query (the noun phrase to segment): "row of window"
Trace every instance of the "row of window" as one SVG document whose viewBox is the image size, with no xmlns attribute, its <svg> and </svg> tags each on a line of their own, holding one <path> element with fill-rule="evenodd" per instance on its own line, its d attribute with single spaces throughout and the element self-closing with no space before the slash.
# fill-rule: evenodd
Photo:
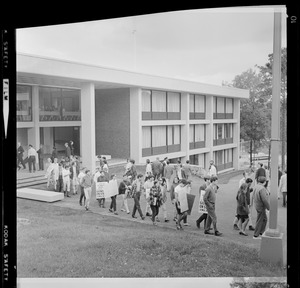
<svg viewBox="0 0 300 288">
<path fill-rule="evenodd" d="M 142 137 L 143 141 L 142 145 L 143 153 L 143 157 L 146 156 L 175 152 L 180 151 L 181 145 L 181 125 L 171 125 L 167 126 L 142 126 Z M 204 148 L 206 144 L 206 124 L 193 124 L 189 126 L 189 150 L 195 149 Z M 233 124 L 214 124 L 214 131 L 213 146 L 233 143 Z"/>
<path fill-rule="evenodd" d="M 181 120 L 181 94 L 176 92 L 171 92 L 151 90 L 142 90 L 142 120 Z M 206 113 L 206 96 L 202 95 L 190 94 L 189 105 L 189 119 L 205 119 Z M 233 119 L 233 99 L 229 98 L 215 97 L 214 106 L 214 119 Z"/>
<path fill-rule="evenodd" d="M 224 123 L 222 124 L 214 124 L 213 127 L 213 144 L 214 146 L 218 145 L 222 145 L 226 144 L 233 143 L 233 124 L 231 123 Z"/>
<path fill-rule="evenodd" d="M 39 121 L 81 121 L 80 104 L 80 90 L 67 89 L 48 87 L 39 87 Z M 27 85 L 17 85 L 17 121 L 25 122 L 28 121 L 32 121 L 32 87 Z"/>
</svg>

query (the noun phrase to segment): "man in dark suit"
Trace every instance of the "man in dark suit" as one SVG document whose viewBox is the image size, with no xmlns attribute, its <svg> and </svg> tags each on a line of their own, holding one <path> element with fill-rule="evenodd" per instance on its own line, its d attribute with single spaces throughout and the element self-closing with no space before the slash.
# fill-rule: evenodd
<svg viewBox="0 0 300 288">
<path fill-rule="evenodd" d="M 26 169 L 26 167 L 25 163 L 23 159 L 24 148 L 22 147 L 20 142 L 18 142 L 17 153 L 17 166 L 19 171 L 21 168 L 21 166 L 19 164 L 21 163 L 23 167 L 23 169 Z"/>
<path fill-rule="evenodd" d="M 65 148 L 66 146 L 65 150 L 65 154 L 66 158 L 70 160 L 71 152 L 71 148 L 70 148 L 68 143 L 65 143 Z"/>
</svg>

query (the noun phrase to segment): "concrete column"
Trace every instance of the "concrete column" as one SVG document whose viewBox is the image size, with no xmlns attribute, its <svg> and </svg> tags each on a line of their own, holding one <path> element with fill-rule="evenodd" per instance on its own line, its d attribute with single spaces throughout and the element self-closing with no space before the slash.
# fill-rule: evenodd
<svg viewBox="0 0 300 288">
<path fill-rule="evenodd" d="M 142 161 L 142 122 L 142 90 L 139 88 L 130 88 L 130 158 L 135 159 L 136 163 L 143 164 Z"/>
<path fill-rule="evenodd" d="M 210 95 L 207 95 L 206 98 L 206 117 L 209 121 L 209 124 L 207 125 L 206 134 L 206 144 L 210 149 L 210 151 L 205 155 L 207 155 L 206 160 L 206 164 L 205 162 L 206 168 L 205 166 L 206 171 L 208 171 L 209 163 L 210 160 L 213 160 L 213 113 L 214 97 Z"/>
<path fill-rule="evenodd" d="M 40 139 L 39 120 L 39 87 L 37 86 L 32 86 L 32 118 L 34 125 L 34 127 L 30 128 L 28 128 L 28 144 L 30 144 L 37 150 L 39 149 L 40 145 Z M 38 164 L 38 159 L 36 159 L 36 160 Z"/>
<path fill-rule="evenodd" d="M 95 171 L 96 165 L 96 158 L 95 127 L 95 88 L 93 83 L 84 83 L 81 87 L 81 119 L 82 124 L 81 135 L 81 145 L 82 161 L 82 165 L 86 167 L 92 171 Z"/>
<path fill-rule="evenodd" d="M 185 124 L 181 126 L 181 151 L 185 152 L 185 156 L 181 158 L 181 162 L 183 163 L 187 160 L 189 159 L 189 103 L 190 97 L 189 93 L 182 93 L 181 96 L 181 119 L 185 121 Z"/>
</svg>

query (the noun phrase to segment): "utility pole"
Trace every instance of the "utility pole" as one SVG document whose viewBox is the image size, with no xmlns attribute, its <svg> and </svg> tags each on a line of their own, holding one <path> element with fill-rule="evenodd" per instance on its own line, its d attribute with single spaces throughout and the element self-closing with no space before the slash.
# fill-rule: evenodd
<svg viewBox="0 0 300 288">
<path fill-rule="evenodd" d="M 279 232 L 277 225 L 278 201 L 277 195 L 278 187 L 278 170 L 280 139 L 280 105 L 281 83 L 281 11 L 278 11 L 275 7 L 274 16 L 273 57 L 274 57 L 273 63 L 272 80 L 272 111 L 271 134 L 271 176 L 270 199 L 269 228 L 265 232 L 262 237 L 260 251 L 260 258 L 266 261 L 270 262 L 283 264 L 283 241 L 282 243 L 283 233 Z"/>
</svg>

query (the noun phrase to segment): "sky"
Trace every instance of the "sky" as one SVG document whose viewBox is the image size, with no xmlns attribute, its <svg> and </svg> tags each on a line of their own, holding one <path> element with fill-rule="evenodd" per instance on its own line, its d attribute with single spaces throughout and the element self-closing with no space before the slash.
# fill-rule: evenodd
<svg viewBox="0 0 300 288">
<path fill-rule="evenodd" d="M 29 28 L 17 29 L 17 52 L 67 60 L 124 70 L 135 71 L 147 74 L 176 78 L 216 85 L 222 85 L 222 81 L 231 82 L 235 76 L 257 65 L 265 65 L 268 61 L 268 55 L 273 53 L 273 39 L 274 9 L 270 6 L 261 6 L 259 7 L 242 7 L 236 8 L 187 10 L 138 16 L 68 24 Z M 280 6 L 282 12 L 282 47 L 286 47 L 286 19 L 284 6 Z"/>
</svg>

